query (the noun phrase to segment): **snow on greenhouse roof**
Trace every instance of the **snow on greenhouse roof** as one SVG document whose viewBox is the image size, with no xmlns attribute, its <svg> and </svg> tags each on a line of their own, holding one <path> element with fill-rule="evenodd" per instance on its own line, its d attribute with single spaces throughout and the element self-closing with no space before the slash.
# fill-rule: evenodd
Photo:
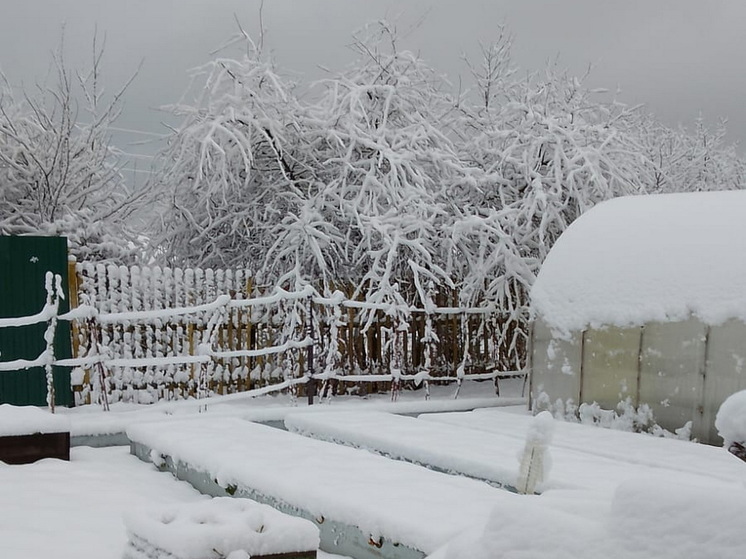
<svg viewBox="0 0 746 559">
<path fill-rule="evenodd" d="M 708 324 L 717 324 L 731 318 L 746 320 L 746 190 L 623 197 L 601 203 L 577 219 L 560 237 L 544 263 L 531 292 L 532 311 L 553 329 L 566 333 L 600 325 L 631 326 L 653 321 L 677 321 L 693 315 Z"/>
</svg>

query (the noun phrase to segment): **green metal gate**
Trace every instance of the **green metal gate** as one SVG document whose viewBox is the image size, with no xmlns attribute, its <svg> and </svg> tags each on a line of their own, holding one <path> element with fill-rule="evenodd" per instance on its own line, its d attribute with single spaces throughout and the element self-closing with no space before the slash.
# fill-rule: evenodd
<svg viewBox="0 0 746 559">
<path fill-rule="evenodd" d="M 10 318 L 34 315 L 41 311 L 46 302 L 45 276 L 48 271 L 61 275 L 64 293 L 68 294 L 67 239 L 60 237 L 0 236 L 0 318 Z M 46 406 L 46 375 L 42 366 L 18 371 L 0 372 L 0 403 Z M 36 359 L 46 348 L 44 337 L 47 326 L 46 322 L 28 326 L 0 328 L 0 363 L 20 359 Z M 54 367 L 55 405 L 73 406 L 69 368 Z M 70 323 L 61 321 L 57 323 L 54 343 L 56 359 L 71 358 Z M 70 307 L 67 298 L 60 301 L 59 313 L 65 313 Z"/>
</svg>

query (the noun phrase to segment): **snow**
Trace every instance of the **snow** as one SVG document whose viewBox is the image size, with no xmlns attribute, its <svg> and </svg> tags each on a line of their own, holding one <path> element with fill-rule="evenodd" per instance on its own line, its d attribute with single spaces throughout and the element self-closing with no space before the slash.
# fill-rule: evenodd
<svg viewBox="0 0 746 559">
<path fill-rule="evenodd" d="M 68 413 L 73 420 L 82 415 L 90 425 L 110 415 L 129 415 L 128 424 L 185 457 L 204 462 L 223 483 L 251 471 L 253 480 L 317 507 L 335 511 L 374 530 L 388 530 L 395 525 L 403 541 L 430 538 L 430 559 L 465 559 L 554 557 L 580 559 L 600 557 L 626 559 L 699 557 L 740 558 L 743 554 L 742 524 L 746 513 L 746 465 L 722 448 L 531 417 L 523 406 L 465 412 L 429 414 L 378 425 L 377 439 L 411 444 L 413 451 L 445 456 L 452 450 L 452 460 L 473 459 L 482 453 L 485 464 L 500 456 L 516 471 L 522 449 L 531 429 L 552 455 L 552 466 L 542 495 L 516 495 L 481 483 L 376 456 L 364 451 L 322 443 L 225 416 L 257 413 L 311 423 L 325 419 L 339 429 L 360 433 L 372 445 L 375 424 L 369 421 L 385 417 L 383 402 L 372 401 L 354 422 L 353 404 L 305 407 L 277 406 L 281 399 L 270 398 L 227 402 L 198 415 L 187 401 L 188 412 L 173 403 L 169 414 L 149 415 L 139 411 Z M 131 456 L 125 447 L 96 449 L 73 447 L 70 462 L 49 459 L 27 465 L 9 466 L 0 463 L 0 558 L 27 559 L 34 557 L 120 559 L 128 542 L 124 518 L 144 518 L 155 509 L 179 511 L 189 517 L 188 509 L 212 502 L 185 484 Z M 399 428 L 404 425 L 457 426 L 465 444 L 451 448 L 448 439 L 438 444 L 425 436 L 417 447 L 417 433 Z M 225 448 L 227 426 L 253 436 Z M 187 450 L 195 438 L 214 441 L 212 445 L 200 444 L 202 452 Z M 739 395 L 734 410 L 744 409 Z"/>
<path fill-rule="evenodd" d="M 530 498 L 495 508 L 485 526 L 463 535 L 432 555 L 429 559 L 486 559 L 495 557 L 495 550 L 499 550 L 499 556 L 508 559 L 547 557 L 562 559 L 591 559 L 599 557 L 614 559 L 673 559 L 701 557 L 732 559 L 743 557 L 743 519 L 746 512 L 746 491 L 692 487 L 672 481 L 664 482 L 633 478 L 617 488 L 609 507 L 592 517 L 546 509 Z"/>
<path fill-rule="evenodd" d="M 419 464 L 424 464 L 442 471 L 459 473 L 501 485 L 515 486 L 518 468 L 519 442 L 466 428 L 448 425 L 435 425 L 412 418 L 375 411 L 358 411 L 312 413 L 296 412 L 285 417 L 285 425 L 290 431 L 323 440 L 340 443 L 376 452 L 389 457 Z"/>
<path fill-rule="evenodd" d="M 175 417 L 198 415 L 207 407 L 212 417 L 235 417 L 258 422 L 282 422 L 287 415 L 301 410 L 305 413 L 323 413 L 331 411 L 384 411 L 401 414 L 414 414 L 455 411 L 466 411 L 478 408 L 525 405 L 526 399 L 520 396 L 523 379 L 505 379 L 500 381 L 501 391 L 510 396 L 497 398 L 492 392 L 493 383 L 463 382 L 458 399 L 452 398 L 455 388 L 451 386 L 430 386 L 431 399 L 425 401 L 423 391 L 403 391 L 396 402 L 391 402 L 388 394 L 367 398 L 355 396 L 338 395 L 329 400 L 317 398 L 314 406 L 307 406 L 304 401 L 295 400 L 285 394 L 275 394 L 258 397 L 246 392 L 212 397 L 207 400 L 164 401 L 149 405 L 142 405 L 120 402 L 111 405 L 111 413 L 103 413 L 98 405 L 90 405 L 67 409 L 58 409 L 56 414 L 64 414 L 71 422 L 71 436 L 94 436 L 124 433 L 129 425 L 141 422 L 152 422 Z"/>
<path fill-rule="evenodd" d="M 185 462 L 199 471 L 206 472 L 222 486 L 244 486 L 320 517 L 356 526 L 376 540 L 380 538 L 429 552 L 488 515 L 497 501 L 511 498 L 511 494 L 488 486 L 478 481 L 431 471 L 412 464 L 394 461 L 363 451 L 307 438 L 270 427 L 235 419 L 206 417 L 195 419 L 131 425 L 127 432 L 129 438 L 177 461 Z"/>
<path fill-rule="evenodd" d="M 520 494 L 533 494 L 540 485 L 544 483 L 548 476 L 551 466 L 551 461 L 548 451 L 548 446 L 553 436 L 555 422 L 552 415 L 547 411 L 543 411 L 533 418 L 527 429 L 525 445 L 519 471 L 518 480 L 516 487 Z"/>
<path fill-rule="evenodd" d="M 601 203 L 577 219 L 561 236 L 548 255 L 531 291 L 532 312 L 543 319 L 552 329 L 564 334 L 602 325 L 631 326 L 653 321 L 679 321 L 694 315 L 706 324 L 715 325 L 732 318 L 746 321 L 746 259 L 732 257 L 746 252 L 746 226 L 742 210 L 746 202 L 746 190 L 621 197 Z"/>
<path fill-rule="evenodd" d="M 555 422 L 550 412 L 545 411 L 536 415 L 531 421 L 527 430 L 526 439 L 527 444 L 545 447 L 549 445 L 553 437 L 555 429 Z"/>
<path fill-rule="evenodd" d="M 696 478 L 704 476 L 710 483 L 721 482 L 728 484 L 735 483 L 746 476 L 746 470 L 740 462 L 718 447 L 674 439 L 653 437 L 649 435 L 606 429 L 556 420 L 554 424 L 554 434 L 549 449 L 553 457 L 552 471 L 549 482 L 553 487 L 562 488 L 566 481 L 582 479 L 583 485 L 590 488 L 609 491 L 630 476 L 645 477 L 657 472 L 666 472 L 689 479 L 694 484 Z M 492 410 L 476 410 L 472 412 L 422 415 L 418 419 L 424 422 L 446 423 L 470 428 L 508 440 L 521 447 L 533 418 L 521 410 L 514 409 L 515 413 L 508 413 L 509 408 L 504 411 Z"/>
<path fill-rule="evenodd" d="M 53 557 L 57 559 L 77 559 L 94 556 L 100 559 L 120 559 L 126 540 L 126 533 L 122 518 L 123 513 L 158 504 L 187 503 L 205 499 L 188 485 L 161 474 L 152 467 L 145 467 L 123 447 L 102 449 L 71 448 L 71 462 L 49 459 L 22 466 L 7 466 L 0 462 L 0 484 L 3 506 L 0 510 L 0 548 L 3 559 L 29 559 L 35 557 Z"/>
<path fill-rule="evenodd" d="M 162 506 L 126 514 L 124 518 L 132 547 L 138 544 L 146 549 L 153 548 L 158 552 L 152 554 L 153 559 L 160 557 L 171 559 L 205 559 L 217 553 L 220 558 L 237 551 L 245 551 L 251 556 L 315 550 L 319 547 L 319 532 L 314 524 L 304 519 L 283 514 L 270 507 L 250 500 L 225 497 L 201 501 L 187 505 L 176 505 Z"/>
<path fill-rule="evenodd" d="M 201 495 L 184 482 L 180 482 L 131 456 L 127 447 L 93 449 L 86 447 L 71 448 L 71 462 L 49 459 L 26 465 L 10 466 L 0 462 L 0 493 L 3 505 L 0 509 L 0 556 L 4 559 L 31 559 L 41 557 L 60 559 L 78 559 L 92 557 L 99 559 L 121 559 L 128 540 L 124 517 L 138 515 L 155 507 L 181 507 L 210 502 L 209 498 Z M 323 553 L 319 553 L 319 559 L 344 559 Z"/>
<path fill-rule="evenodd" d="M 715 425 L 720 435 L 724 440 L 724 447 L 729 448 L 733 443 L 746 444 L 746 389 L 735 393 L 728 397 L 721 405 L 716 416 Z"/>
<path fill-rule="evenodd" d="M 285 424 L 292 431 L 323 440 L 343 443 L 395 458 L 516 488 L 521 461 L 527 441 L 536 446 L 546 445 L 551 461 L 546 463 L 547 477 L 536 489 L 544 492 L 563 489 L 590 490 L 611 494 L 617 486 L 631 476 L 643 477 L 656 475 L 663 471 L 675 473 L 689 484 L 716 483 L 726 485 L 739 484 L 746 472 L 742 465 L 719 448 L 676 440 L 655 438 L 647 435 L 622 432 L 553 420 L 548 412 L 534 417 L 515 407 L 516 414 L 502 408 L 462 413 L 425 414 L 416 419 L 377 412 L 294 413 L 287 416 Z"/>
<path fill-rule="evenodd" d="M 37 434 L 61 433 L 70 431 L 70 420 L 66 417 L 50 413 L 46 410 L 30 406 L 15 406 L 8 404 L 0 404 L 0 436 L 11 436 Z"/>
</svg>

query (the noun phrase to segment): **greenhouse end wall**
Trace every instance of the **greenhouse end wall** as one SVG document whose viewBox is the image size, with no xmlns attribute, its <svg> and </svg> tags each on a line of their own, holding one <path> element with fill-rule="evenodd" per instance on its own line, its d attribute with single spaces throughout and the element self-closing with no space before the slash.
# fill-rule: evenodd
<svg viewBox="0 0 746 559">
<path fill-rule="evenodd" d="M 531 391 L 532 405 L 535 412 L 552 407 L 555 411 L 559 400 L 566 410 L 581 403 L 597 403 L 605 409 L 614 409 L 628 398 L 633 405 L 647 404 L 653 412 L 656 423 L 671 432 L 692 421 L 692 437 L 702 442 L 721 446 L 722 442 L 714 426 L 715 417 L 722 402 L 732 393 L 746 388 L 746 324 L 735 319 L 720 325 L 709 326 L 694 318 L 678 322 L 652 322 L 639 327 L 621 328 L 612 326 L 589 329 L 563 337 L 555 336 L 542 319 L 535 320 L 533 331 Z"/>
</svg>

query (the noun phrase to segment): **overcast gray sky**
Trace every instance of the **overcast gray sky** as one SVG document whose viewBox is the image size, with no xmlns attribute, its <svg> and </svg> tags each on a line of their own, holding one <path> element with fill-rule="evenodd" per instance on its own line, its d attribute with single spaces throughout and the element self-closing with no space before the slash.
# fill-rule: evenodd
<svg viewBox="0 0 746 559">
<path fill-rule="evenodd" d="M 700 113 L 711 126 L 721 117 L 729 119 L 730 139 L 746 144 L 746 109 L 742 100 L 746 91 L 746 0 L 265 0 L 264 13 L 265 39 L 279 65 L 312 79 L 320 76 L 319 64 L 339 69 L 353 58 L 348 46 L 352 31 L 378 18 L 398 19 L 398 28 L 405 29 L 425 15 L 424 22 L 403 40 L 404 47 L 414 50 L 453 81 L 467 74 L 459 56 L 463 53 L 477 54 L 479 41 L 490 42 L 503 22 L 514 36 L 514 60 L 525 71 L 540 70 L 548 60 L 558 56 L 561 64 L 580 74 L 592 63 L 591 85 L 621 89 L 621 99 L 630 104 L 643 103 L 668 125 L 690 124 Z M 143 67 L 127 95 L 121 127 L 153 132 L 164 130 L 158 124 L 164 117 L 153 108 L 176 100 L 187 85 L 186 70 L 209 60 L 209 52 L 235 32 L 234 13 L 251 33 L 257 33 L 259 0 L 4 0 L 0 17 L 0 68 L 14 85 L 31 86 L 47 74 L 51 53 L 59 42 L 61 25 L 65 23 L 66 57 L 70 66 L 79 66 L 88 60 L 94 28 L 107 39 L 104 83 L 109 90 L 117 89 L 143 60 Z M 127 140 L 141 139 L 131 134 Z"/>
</svg>

